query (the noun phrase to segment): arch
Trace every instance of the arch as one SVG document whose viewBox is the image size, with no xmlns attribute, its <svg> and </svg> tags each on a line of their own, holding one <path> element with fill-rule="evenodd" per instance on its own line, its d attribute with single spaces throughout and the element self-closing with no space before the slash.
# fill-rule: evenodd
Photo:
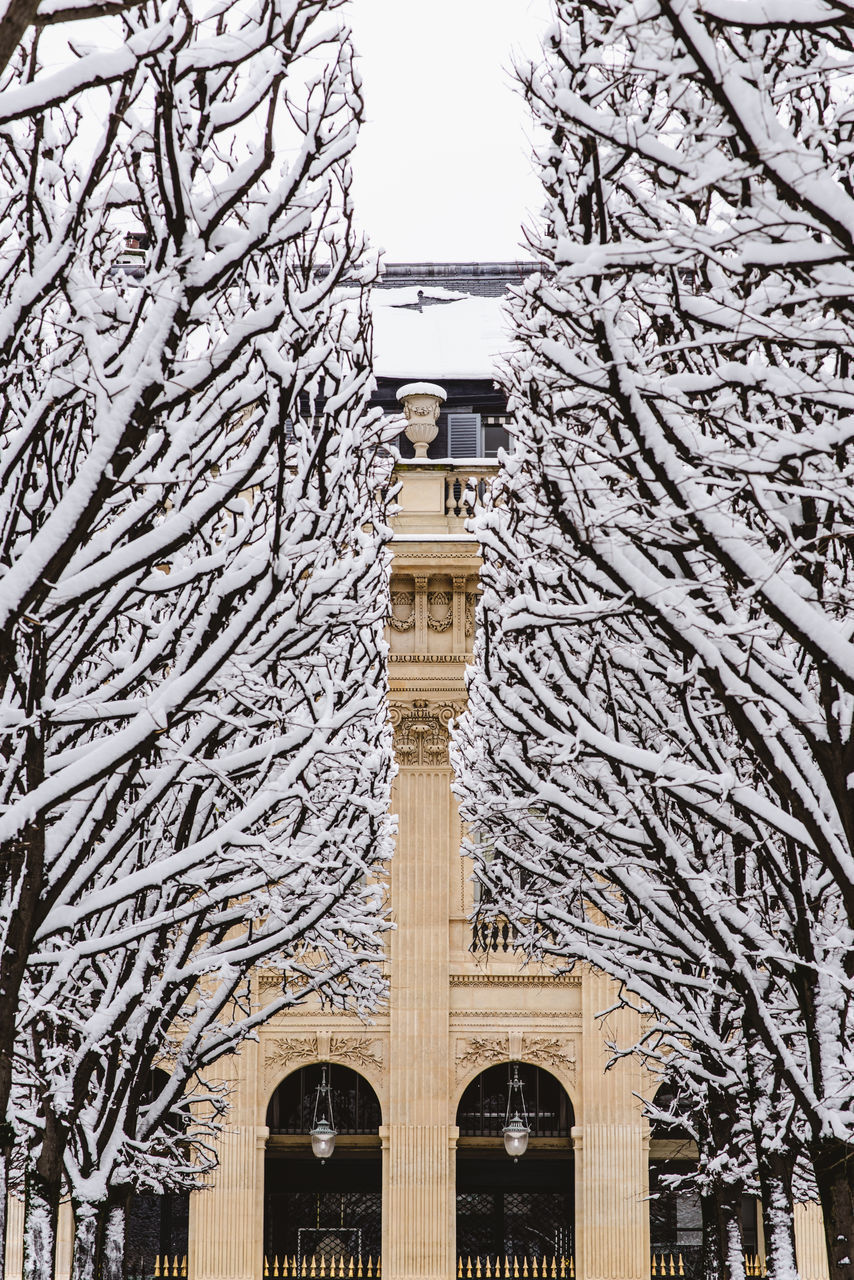
<svg viewBox="0 0 854 1280">
<path fill-rule="evenodd" d="M 529 1068 L 534 1068 L 555 1079 L 566 1094 L 572 1108 L 575 1123 L 578 1123 L 579 1113 L 578 1100 L 573 1097 L 576 1083 L 573 1075 L 569 1072 L 551 1064 L 546 1068 L 523 1054 L 517 1059 L 502 1059 L 485 1067 L 482 1063 L 468 1068 L 459 1078 L 451 1099 L 450 1114 L 451 1122 L 455 1123 L 455 1117 L 462 1098 L 470 1084 L 486 1071 L 496 1066 L 501 1066 L 505 1070 L 514 1063 Z"/>
<path fill-rule="evenodd" d="M 382 1113 L 384 1114 L 385 1079 L 380 1061 L 374 1062 L 360 1060 L 355 1068 L 341 1055 L 330 1052 L 328 1056 L 321 1061 L 328 1066 L 352 1070 L 369 1084 L 377 1098 Z M 319 1059 L 307 1055 L 304 1059 L 299 1058 L 283 1067 L 279 1074 L 271 1076 L 271 1084 L 265 1111 L 269 1108 L 272 1098 L 284 1082 L 300 1071 L 322 1065 Z"/>
<path fill-rule="evenodd" d="M 574 1159 L 571 1133 L 575 1119 L 571 1096 L 555 1073 L 525 1060 L 518 1062 L 503 1061 L 478 1070 L 464 1083 L 455 1109 L 459 1135 L 457 1153 L 457 1251 L 465 1258 L 480 1258 L 483 1266 L 488 1257 L 516 1257 L 521 1268 L 523 1260 L 556 1263 L 569 1275 L 569 1260 L 573 1255 L 574 1199 Z M 503 1133 L 506 1118 L 511 1069 L 516 1068 L 522 1083 L 530 1131 L 528 1151 L 515 1162 L 505 1153 Z"/>
<path fill-rule="evenodd" d="M 295 1259 L 300 1270 L 304 1259 L 340 1266 L 340 1258 L 379 1257 L 381 1245 L 382 1150 L 379 1129 L 382 1119 L 379 1099 L 370 1081 L 360 1072 L 339 1063 L 310 1062 L 291 1070 L 278 1084 L 267 1101 L 266 1122 L 269 1129 L 265 1158 L 264 1251 L 274 1275 L 284 1258 Z M 321 1162 L 312 1153 L 310 1131 L 313 1123 L 317 1087 L 325 1070 L 330 1093 L 333 1123 L 338 1135 L 332 1156 Z"/>
</svg>

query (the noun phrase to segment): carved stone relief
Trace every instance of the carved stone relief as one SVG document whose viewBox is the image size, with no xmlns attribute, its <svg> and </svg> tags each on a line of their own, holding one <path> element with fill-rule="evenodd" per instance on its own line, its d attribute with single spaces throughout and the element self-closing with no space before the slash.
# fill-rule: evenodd
<svg viewBox="0 0 854 1280">
<path fill-rule="evenodd" d="M 479 592 L 467 592 L 465 598 L 465 632 L 466 636 L 470 636 L 474 634 L 475 629 L 476 607 L 480 594 Z"/>
<path fill-rule="evenodd" d="M 475 1066 L 486 1067 L 494 1063 L 516 1059 L 558 1069 L 573 1075 L 576 1069 L 576 1053 L 574 1041 L 555 1036 L 529 1036 L 520 1031 L 499 1037 L 474 1035 L 459 1041 L 456 1059 L 457 1076 L 461 1077 Z"/>
<path fill-rule="evenodd" d="M 440 767 L 448 764 L 448 725 L 451 719 L 460 713 L 461 708 L 450 703 L 432 704 L 427 699 L 416 699 L 409 705 L 392 705 L 390 716 L 394 730 L 396 756 L 401 766 L 413 766 Z"/>
<path fill-rule="evenodd" d="M 450 592 L 442 591 L 434 591 L 427 594 L 428 611 L 427 616 L 427 627 L 436 632 L 444 632 L 451 627 L 453 619 L 452 607 L 453 597 Z"/>
<path fill-rule="evenodd" d="M 352 1063 L 356 1068 L 367 1067 L 382 1068 L 381 1048 L 377 1051 L 377 1041 L 360 1038 L 331 1035 L 327 1032 L 312 1036 L 276 1037 L 265 1042 L 265 1075 L 271 1076 L 294 1063 L 331 1060 Z"/>
<path fill-rule="evenodd" d="M 392 591 L 390 596 L 391 612 L 388 621 L 392 629 L 398 632 L 406 632 L 415 628 L 415 596 L 413 591 Z"/>
</svg>

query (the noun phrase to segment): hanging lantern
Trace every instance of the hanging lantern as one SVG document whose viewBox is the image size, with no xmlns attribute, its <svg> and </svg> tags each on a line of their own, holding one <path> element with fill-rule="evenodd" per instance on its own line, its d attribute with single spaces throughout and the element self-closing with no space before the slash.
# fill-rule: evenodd
<svg viewBox="0 0 854 1280">
<path fill-rule="evenodd" d="M 512 1078 L 509 1083 L 507 1110 L 503 1133 L 505 1149 L 515 1162 L 526 1152 L 530 1134 L 530 1127 L 524 1097 L 523 1086 L 518 1073 L 518 1064 L 513 1064 Z"/>
<path fill-rule="evenodd" d="M 322 1068 L 322 1077 L 315 1094 L 313 1121 L 310 1135 L 313 1155 L 323 1162 L 333 1154 L 337 1134 L 334 1123 L 330 1090 L 327 1081 L 327 1069 L 325 1064 Z"/>
</svg>

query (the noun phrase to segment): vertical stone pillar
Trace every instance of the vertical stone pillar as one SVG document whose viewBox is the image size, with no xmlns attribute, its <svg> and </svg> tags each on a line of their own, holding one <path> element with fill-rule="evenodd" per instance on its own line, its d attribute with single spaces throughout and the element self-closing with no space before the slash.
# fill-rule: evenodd
<svg viewBox="0 0 854 1280">
<path fill-rule="evenodd" d="M 23 1201 L 16 1197 L 10 1195 L 7 1206 L 7 1233 L 5 1263 L 5 1272 L 6 1280 L 21 1280 L 23 1265 L 23 1224 L 24 1210 Z"/>
<path fill-rule="evenodd" d="M 259 1063 L 258 1045 L 249 1043 L 241 1050 L 239 1082 L 233 1093 L 229 1121 L 224 1127 L 218 1142 L 218 1165 L 205 1189 L 191 1193 L 188 1250 L 188 1280 L 259 1280 L 263 1273 L 264 1159 L 268 1127 L 255 1125 L 257 1075 Z M 211 1077 L 227 1080 L 236 1073 L 236 1063 L 226 1057 L 211 1070 Z"/>
<path fill-rule="evenodd" d="M 821 1207 L 817 1202 L 794 1204 L 794 1215 L 797 1268 L 801 1280 L 828 1280 L 829 1270 Z"/>
<path fill-rule="evenodd" d="M 606 1044 L 609 1033 L 595 1015 L 615 1004 L 615 985 L 602 974 L 585 969 L 582 986 L 583 1038 L 583 1125 L 573 1132 L 576 1155 L 576 1273 L 579 1280 L 648 1280 L 650 1262 L 649 1223 L 648 1130 L 636 1092 L 642 1092 L 642 1068 L 629 1058 L 605 1073 L 610 1054 Z M 619 1043 L 631 1043 L 638 1031 L 636 1015 L 618 1012 L 607 1019 L 609 1030 L 618 1032 Z"/>
<path fill-rule="evenodd" d="M 229 1124 L 225 1128 L 218 1143 L 219 1163 L 211 1186 L 191 1194 L 190 1211 L 188 1269 L 190 1280 L 258 1280 L 263 1274 L 263 1230 L 264 1152 L 269 1130 L 263 1126 L 238 1126 Z"/>
<path fill-rule="evenodd" d="M 67 1280 L 71 1272 L 74 1227 L 72 1207 L 70 1201 L 64 1200 L 60 1205 L 57 1228 L 56 1280 Z"/>
<path fill-rule="evenodd" d="M 392 938 L 388 1107 L 384 1131 L 383 1280 L 449 1280 L 454 1270 L 454 1152 L 457 1129 L 448 1123 L 449 983 L 449 891 L 447 853 L 454 815 L 446 729 L 453 708 L 428 706 L 423 702 L 395 708 L 396 737 L 401 768 L 392 805 L 401 819 L 392 872 L 392 911 L 398 927 Z"/>
</svg>

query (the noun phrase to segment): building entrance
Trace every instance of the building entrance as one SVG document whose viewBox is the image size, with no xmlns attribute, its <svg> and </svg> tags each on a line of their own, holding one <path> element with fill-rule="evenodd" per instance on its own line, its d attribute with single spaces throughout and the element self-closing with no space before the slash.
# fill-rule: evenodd
<svg viewBox="0 0 854 1280">
<path fill-rule="evenodd" d="M 346 1067 L 325 1066 L 336 1136 L 334 1153 L 323 1162 L 313 1155 L 310 1136 L 318 1087 L 322 1079 L 320 1064 L 302 1068 L 285 1079 L 275 1092 L 268 1107 L 267 1124 L 270 1130 L 265 1161 L 264 1251 L 270 1275 L 301 1273 L 304 1259 L 310 1272 L 313 1258 L 317 1267 L 323 1262 L 323 1274 L 344 1274 L 361 1257 L 365 1275 L 370 1261 L 373 1273 L 381 1250 L 381 1181 L 380 1108 L 375 1092 L 364 1078 Z"/>
<path fill-rule="evenodd" d="M 468 1259 L 500 1260 L 555 1263 L 557 1273 L 567 1274 L 573 1253 L 574 1171 L 571 1141 L 573 1114 L 570 1099 L 557 1079 L 541 1068 L 524 1064 L 518 1066 L 531 1131 L 527 1150 L 515 1163 L 505 1152 L 503 1136 L 511 1077 L 511 1063 L 488 1068 L 466 1088 L 456 1114 L 460 1133 L 457 1158 L 457 1251 L 466 1266 Z"/>
</svg>

